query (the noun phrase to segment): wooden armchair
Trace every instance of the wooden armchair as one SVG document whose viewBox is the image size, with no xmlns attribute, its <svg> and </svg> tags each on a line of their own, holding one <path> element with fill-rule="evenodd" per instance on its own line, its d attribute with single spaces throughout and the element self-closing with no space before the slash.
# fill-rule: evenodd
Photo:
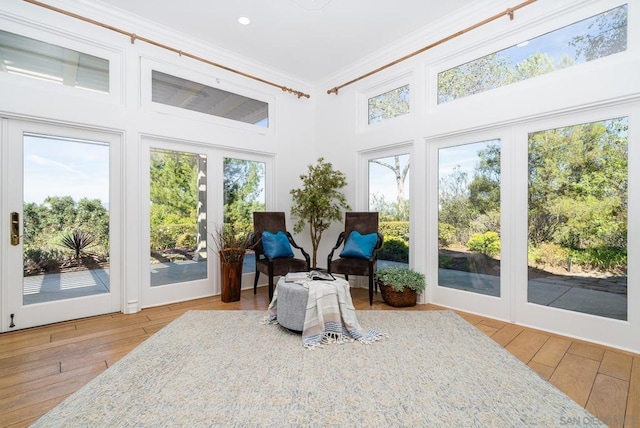
<svg viewBox="0 0 640 428">
<path fill-rule="evenodd" d="M 268 275 L 269 301 L 273 298 L 274 283 L 273 276 L 282 276 L 289 272 L 295 272 L 308 271 L 310 264 L 310 256 L 304 249 L 296 244 L 290 233 L 286 230 L 285 217 L 285 212 L 253 212 L 254 233 L 251 238 L 251 243 L 255 253 L 255 263 L 254 294 L 256 294 L 259 275 L 262 273 Z M 304 259 L 295 258 L 292 250 L 290 255 L 271 257 L 265 252 L 262 239 L 264 231 L 274 234 L 281 232 L 285 235 L 287 240 L 291 247 L 300 250 Z"/>
<path fill-rule="evenodd" d="M 372 306 L 374 290 L 374 277 L 377 267 L 377 251 L 382 247 L 383 241 L 383 237 L 378 231 L 378 212 L 347 212 L 345 215 L 345 230 L 341 232 L 334 247 L 328 256 L 327 263 L 328 273 L 334 273 L 343 274 L 348 281 L 348 275 L 353 275 L 368 276 L 369 282 L 369 296 L 370 304 Z M 358 232 L 359 236 L 369 235 L 369 242 L 373 244 L 371 254 L 361 254 L 356 252 L 355 258 L 352 252 L 348 251 L 352 243 L 348 243 L 350 236 L 352 232 Z M 334 251 L 344 244 L 340 257 L 334 260 Z"/>
</svg>

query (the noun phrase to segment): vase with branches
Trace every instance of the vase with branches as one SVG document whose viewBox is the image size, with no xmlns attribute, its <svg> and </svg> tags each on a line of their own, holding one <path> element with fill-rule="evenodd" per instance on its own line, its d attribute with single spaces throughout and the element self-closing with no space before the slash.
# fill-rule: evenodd
<svg viewBox="0 0 640 428">
<path fill-rule="evenodd" d="M 227 223 L 222 225 L 217 226 L 210 235 L 213 242 L 213 249 L 219 254 L 221 265 L 221 300 L 224 302 L 240 301 L 241 286 L 243 263 L 245 254 L 250 245 L 250 235 L 237 229 L 232 223 Z"/>
</svg>

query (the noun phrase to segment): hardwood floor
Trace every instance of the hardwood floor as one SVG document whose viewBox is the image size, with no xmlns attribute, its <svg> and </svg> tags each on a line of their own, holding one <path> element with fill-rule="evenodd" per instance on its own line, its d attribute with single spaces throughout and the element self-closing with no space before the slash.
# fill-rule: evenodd
<svg viewBox="0 0 640 428">
<path fill-rule="evenodd" d="M 243 291 L 240 302 L 222 303 L 219 297 L 206 298 L 147 309 L 132 315 L 114 314 L 67 322 L 0 335 L 0 427 L 26 427 L 113 364 L 154 333 L 186 311 L 191 309 L 230 310 L 267 310 L 267 289 L 263 286 L 255 297 L 251 290 Z M 612 427 L 640 427 L 640 355 L 630 353 L 469 314 L 457 312 L 465 319 L 490 337 L 590 412 Z M 379 301 L 374 301 L 373 308 L 368 305 L 368 292 L 364 289 L 351 289 L 354 303 L 357 310 L 396 310 Z M 420 305 L 404 310 L 428 310 L 443 309 L 432 305 Z M 580 425 L 590 425 L 589 421 L 581 421 Z"/>
</svg>

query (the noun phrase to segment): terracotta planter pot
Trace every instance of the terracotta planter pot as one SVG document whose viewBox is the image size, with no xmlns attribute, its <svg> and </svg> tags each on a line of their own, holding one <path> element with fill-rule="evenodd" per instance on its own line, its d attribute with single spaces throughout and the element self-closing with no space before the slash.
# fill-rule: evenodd
<svg viewBox="0 0 640 428">
<path fill-rule="evenodd" d="M 382 297 L 385 303 L 391 306 L 396 307 L 406 307 L 415 306 L 417 302 L 417 295 L 416 291 L 408 288 L 404 288 L 403 291 L 399 292 L 395 290 L 390 286 L 378 281 L 378 285 L 380 289 Z"/>
<path fill-rule="evenodd" d="M 222 302 L 231 302 L 240 301 L 243 264 L 243 261 L 226 262 L 221 258 L 221 298 Z"/>
</svg>

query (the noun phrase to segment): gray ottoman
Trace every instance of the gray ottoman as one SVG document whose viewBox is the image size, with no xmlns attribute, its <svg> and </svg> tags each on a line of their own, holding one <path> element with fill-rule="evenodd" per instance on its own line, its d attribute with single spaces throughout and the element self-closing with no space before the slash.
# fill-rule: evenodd
<svg viewBox="0 0 640 428">
<path fill-rule="evenodd" d="M 292 282 L 286 282 L 282 276 L 277 285 L 277 320 L 280 325 L 290 330 L 303 332 L 308 298 L 308 289 L 302 285 Z"/>
</svg>

